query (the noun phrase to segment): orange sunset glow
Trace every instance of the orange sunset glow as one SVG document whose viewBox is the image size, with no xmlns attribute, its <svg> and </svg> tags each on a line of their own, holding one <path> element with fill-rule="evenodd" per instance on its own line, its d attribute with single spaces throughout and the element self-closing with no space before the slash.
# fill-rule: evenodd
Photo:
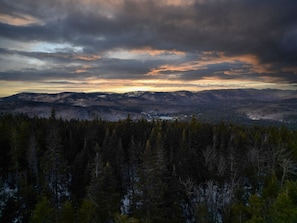
<svg viewBox="0 0 297 223">
<path fill-rule="evenodd" d="M 181 90 L 196 91 L 211 89 L 258 88 L 297 89 L 297 16 L 295 12 L 297 5 L 294 1 L 279 2 L 266 0 L 261 2 L 242 0 L 238 1 L 170 0 L 153 1 L 119 0 L 112 1 L 94 0 L 82 1 L 74 0 L 51 0 L 35 1 L 26 0 L 22 1 L 0 1 L 0 97 L 6 96 L 22 92 L 40 92 L 51 93 L 64 91 L 83 92 L 118 92 L 141 91 L 177 91 Z"/>
</svg>

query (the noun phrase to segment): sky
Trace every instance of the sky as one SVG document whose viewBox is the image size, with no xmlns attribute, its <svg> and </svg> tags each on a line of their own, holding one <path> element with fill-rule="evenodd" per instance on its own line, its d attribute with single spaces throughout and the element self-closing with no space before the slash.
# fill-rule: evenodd
<svg viewBox="0 0 297 223">
<path fill-rule="evenodd" d="M 0 96 L 6 96 L 22 92 L 41 92 L 45 93 L 68 92 L 118 92 L 141 91 L 176 91 L 183 90 L 196 91 L 212 89 L 257 88 L 297 89 L 297 0 L 108 0 L 0 0 Z"/>
</svg>

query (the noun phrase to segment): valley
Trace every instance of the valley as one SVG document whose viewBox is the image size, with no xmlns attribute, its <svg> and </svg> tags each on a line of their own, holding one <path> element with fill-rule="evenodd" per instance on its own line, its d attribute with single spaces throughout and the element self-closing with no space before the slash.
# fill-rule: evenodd
<svg viewBox="0 0 297 223">
<path fill-rule="evenodd" d="M 260 90 L 250 89 L 231 89 L 227 90 L 213 90 L 197 92 L 180 91 L 176 92 L 133 92 L 118 94 L 120 93 L 106 93 L 102 92 L 94 93 L 78 93 L 68 92 L 53 94 L 31 93 L 21 93 L 0 99 L 0 113 L 18 114 L 22 113 L 32 117 L 36 116 L 41 117 L 48 118 L 54 107 L 57 117 L 68 120 L 72 119 L 87 120 L 101 119 L 108 121 L 116 121 L 125 119 L 129 116 L 132 120 L 144 119 L 149 120 L 157 119 L 166 120 L 177 120 L 186 121 L 191 120 L 193 116 L 201 121 L 210 122 L 215 122 L 224 121 L 249 124 L 278 124 L 291 126 L 293 127 L 297 125 L 297 92 L 271 89 Z"/>
</svg>

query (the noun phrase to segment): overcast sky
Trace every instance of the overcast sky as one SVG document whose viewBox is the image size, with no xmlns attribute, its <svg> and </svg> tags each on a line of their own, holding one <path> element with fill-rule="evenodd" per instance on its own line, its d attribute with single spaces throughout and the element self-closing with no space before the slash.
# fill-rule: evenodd
<svg viewBox="0 0 297 223">
<path fill-rule="evenodd" d="M 209 89 L 234 88 L 268 88 L 297 89 L 297 0 L 291 0 L 109 0 L 0 0 L 0 96 L 10 95 L 20 92 L 47 92 L 78 91 L 89 92 L 93 91 L 123 92 L 139 90 L 167 91 L 184 90 L 196 91 Z"/>
</svg>

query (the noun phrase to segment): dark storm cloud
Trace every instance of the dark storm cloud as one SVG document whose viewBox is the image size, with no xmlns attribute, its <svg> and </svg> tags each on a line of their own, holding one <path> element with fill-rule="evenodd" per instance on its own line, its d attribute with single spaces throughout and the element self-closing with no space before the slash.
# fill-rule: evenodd
<svg viewBox="0 0 297 223">
<path fill-rule="evenodd" d="M 45 80 L 50 79 L 63 79 L 63 77 L 68 74 L 65 74 L 65 72 L 58 72 L 57 70 L 47 71 L 42 71 L 35 69 L 25 69 L 21 71 L 12 71 L 0 72 L 0 80 L 11 81 L 28 81 L 28 82 Z"/>
<path fill-rule="evenodd" d="M 178 50 L 190 55 L 200 52 L 222 52 L 227 56 L 253 55 L 257 58 L 259 65 L 265 66 L 265 72 L 259 73 L 243 66 L 242 62 L 238 63 L 223 63 L 219 65 L 209 65 L 203 70 L 194 68 L 187 71 L 164 71 L 163 74 L 170 74 L 180 73 L 179 78 L 187 80 L 213 76 L 223 79 L 233 79 L 233 75 L 226 75 L 225 71 L 238 70 L 245 71 L 247 74 L 241 76 L 237 75 L 236 79 L 252 79 L 266 77 L 290 83 L 297 83 L 297 69 L 296 65 L 297 57 L 297 1 L 287 0 L 232 0 L 194 1 L 192 5 L 185 1 L 180 4 L 163 4 L 163 1 L 135 0 L 127 0 L 113 6 L 113 2 L 109 3 L 102 1 L 88 1 L 89 5 L 81 1 L 59 1 L 47 0 L 37 1 L 33 0 L 15 1 L 1 0 L 0 5 L 0 13 L 12 16 L 30 16 L 36 18 L 39 22 L 26 25 L 0 24 L 0 36 L 5 38 L 28 42 L 37 41 L 56 43 L 65 43 L 82 48 L 84 54 L 103 54 L 108 51 L 121 48 L 126 50 L 139 49 L 146 47 L 162 50 Z M 151 61 L 146 64 L 136 60 L 111 60 L 101 58 L 93 61 L 85 61 L 84 63 L 93 65 L 86 71 L 88 75 L 97 75 L 112 78 L 117 77 L 139 79 L 155 67 L 162 66 L 162 61 Z M 24 56 L 33 57 L 43 60 L 54 60 L 62 63 L 75 58 L 74 54 L 68 53 L 44 54 L 13 52 Z M 9 53 L 2 48 L 1 54 Z M 171 61 L 163 61 L 164 64 L 174 63 Z"/>
<path fill-rule="evenodd" d="M 92 71 L 95 76 L 99 71 L 101 77 L 103 77 L 107 79 L 141 79 L 145 78 L 144 74 L 150 71 L 150 67 L 154 65 L 149 63 L 142 64 L 135 60 L 112 59 L 103 59 L 100 61 L 101 62 L 96 64 L 96 67 L 92 68 Z"/>
<path fill-rule="evenodd" d="M 217 78 L 222 80 L 222 79 L 226 80 L 230 79 L 241 79 L 239 78 L 246 79 L 254 79 L 257 77 L 253 76 L 252 72 L 249 67 L 245 67 L 243 63 L 232 63 L 224 62 L 222 63 L 212 64 L 206 65 L 201 68 L 191 69 L 186 71 L 172 70 L 166 70 L 158 72 L 161 74 L 168 75 L 170 75 L 175 74 L 179 79 L 191 81 L 192 80 L 201 80 L 208 77 L 217 77 Z M 242 74 L 247 74 L 248 73 L 250 77 Z M 228 74 L 228 72 L 232 73 L 234 72 L 234 74 Z M 234 71 L 235 69 L 236 71 L 235 73 Z"/>
<path fill-rule="evenodd" d="M 40 41 L 57 42 L 64 41 L 64 38 L 63 33 L 60 28 L 55 28 L 55 25 L 51 26 L 51 24 L 43 26 L 41 25 L 36 24 L 25 26 L 19 26 L 0 23 L 0 29 L 1 31 L 0 36 L 10 39 L 14 40 L 30 42 L 33 41 Z"/>
<path fill-rule="evenodd" d="M 101 36 L 106 38 L 104 42 L 109 47 L 131 47 L 150 44 L 159 48 L 177 48 L 181 50 L 187 50 L 222 51 L 233 54 L 244 53 L 255 53 L 262 56 L 262 61 L 279 61 L 278 55 L 285 55 L 285 59 L 292 60 L 296 57 L 297 17 L 295 10 L 297 6 L 297 2 L 289 0 L 281 1 L 272 0 L 253 1 L 249 0 L 231 1 L 209 1 L 188 6 L 164 6 L 159 3 L 150 1 L 125 1 L 123 6 L 116 12 L 113 18 L 109 18 L 93 11 L 82 9 L 83 3 L 75 7 L 64 4 L 61 10 L 57 1 L 42 1 L 37 6 L 37 11 L 45 12 L 45 5 L 49 6 L 48 10 L 59 13 L 64 12 L 64 16 L 51 14 L 51 20 L 43 25 L 35 25 L 23 27 L 12 26 L 1 24 L 1 35 L 14 38 L 24 38 L 28 40 L 45 40 L 52 41 L 56 39 L 71 41 L 78 44 L 82 41 L 82 44 Z M 26 6 L 30 5 L 36 9 L 36 1 L 28 1 Z M 35 10 L 26 9 L 26 13 L 32 12 L 36 16 Z M 22 7 L 15 7 L 16 11 Z M 52 9 L 51 5 L 56 8 Z"/>
<path fill-rule="evenodd" d="M 65 14 L 65 9 L 69 8 L 69 6 L 71 6 L 71 2 L 71 1 L 60 0 L 37 0 L 39 1 L 33 0 L 17 0 L 13 1 L 7 0 L 1 0 L 0 3 L 1 6 L 0 11 L 1 14 L 6 14 L 19 17 L 24 17 L 28 15 L 44 20 L 53 17 L 58 17 L 61 15 Z M 75 3 L 75 1 L 72 1 L 72 2 Z M 73 7 L 75 4 L 72 4 Z"/>
<path fill-rule="evenodd" d="M 21 81 L 23 80 L 28 81 L 54 79 L 83 79 L 87 77 L 110 79 L 142 79 L 147 77 L 141 74 L 148 73 L 158 63 L 154 61 L 150 62 L 142 63 L 136 60 L 130 59 L 99 58 L 94 58 L 90 55 L 66 53 L 50 53 L 28 52 L 13 50 L 7 50 L 0 47 L 0 53 L 7 56 L 12 55 L 18 55 L 54 63 L 49 63 L 47 69 L 42 68 L 38 68 L 25 69 L 21 71 L 10 71 L 0 72 L 0 80 L 13 81 Z"/>
</svg>

